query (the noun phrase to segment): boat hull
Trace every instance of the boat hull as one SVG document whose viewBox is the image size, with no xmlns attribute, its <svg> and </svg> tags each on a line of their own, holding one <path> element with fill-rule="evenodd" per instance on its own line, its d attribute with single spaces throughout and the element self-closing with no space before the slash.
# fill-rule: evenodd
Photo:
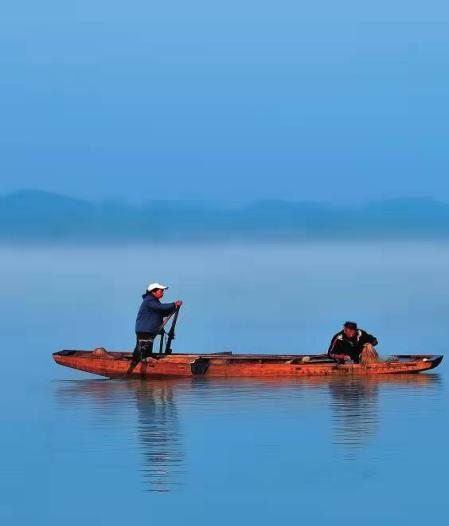
<svg viewBox="0 0 449 526">
<path fill-rule="evenodd" d="M 391 374 L 405 374 L 416 373 L 436 368 L 441 362 L 444 356 L 428 355 L 401 355 L 388 360 L 365 365 L 357 364 L 338 364 L 324 355 L 307 356 L 301 355 L 234 355 L 230 353 L 218 354 L 169 354 L 153 355 L 147 363 L 140 363 L 131 368 L 131 353 L 108 352 L 103 349 L 92 351 L 76 351 L 67 350 L 54 353 L 53 357 L 56 363 L 68 367 L 110 378 L 176 377 L 274 377 L 333 376 L 357 376 Z"/>
</svg>

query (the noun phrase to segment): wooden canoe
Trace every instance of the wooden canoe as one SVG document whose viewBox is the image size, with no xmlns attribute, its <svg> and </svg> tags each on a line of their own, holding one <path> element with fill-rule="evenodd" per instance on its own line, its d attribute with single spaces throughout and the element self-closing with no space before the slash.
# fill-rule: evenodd
<svg viewBox="0 0 449 526">
<path fill-rule="evenodd" d="M 61 365 L 110 378 L 127 377 L 194 377 L 198 376 L 213 377 L 285 377 L 370 375 L 416 373 L 432 369 L 438 366 L 443 359 L 443 355 L 398 355 L 382 361 L 365 365 L 348 363 L 343 365 L 338 364 L 326 355 L 268 355 L 223 353 L 209 354 L 153 354 L 147 363 L 139 363 L 130 373 L 131 353 L 117 352 L 109 352 L 102 348 L 93 351 L 65 350 L 53 354 L 54 361 Z"/>
</svg>

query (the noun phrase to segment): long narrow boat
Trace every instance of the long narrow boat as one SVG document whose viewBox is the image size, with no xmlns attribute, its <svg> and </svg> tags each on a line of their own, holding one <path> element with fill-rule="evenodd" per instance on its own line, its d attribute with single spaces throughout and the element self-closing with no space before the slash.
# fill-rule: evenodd
<svg viewBox="0 0 449 526">
<path fill-rule="evenodd" d="M 268 355 L 223 353 L 209 354 L 153 354 L 146 364 L 142 362 L 131 368 L 131 353 L 119 352 L 109 352 L 101 347 L 93 351 L 65 350 L 53 354 L 54 361 L 61 365 L 110 378 L 153 377 L 193 377 L 197 376 L 216 377 L 285 377 L 370 375 L 416 373 L 432 369 L 438 366 L 443 359 L 443 355 L 398 355 L 388 359 L 366 365 L 349 363 L 340 365 L 325 355 Z"/>
</svg>

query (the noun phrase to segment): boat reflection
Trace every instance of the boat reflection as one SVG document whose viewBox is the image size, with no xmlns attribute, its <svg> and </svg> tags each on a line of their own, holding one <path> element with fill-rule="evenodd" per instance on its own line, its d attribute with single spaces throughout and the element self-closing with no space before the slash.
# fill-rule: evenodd
<svg viewBox="0 0 449 526">
<path fill-rule="evenodd" d="M 77 408 L 86 403 L 88 412 L 93 415 L 93 425 L 117 432 L 125 425 L 130 430 L 136 429 L 134 446 L 139 452 L 141 460 L 139 468 L 145 491 L 158 492 L 170 492 L 184 485 L 187 478 L 183 430 L 179 420 L 177 405 L 183 407 L 201 407 L 201 412 L 214 411 L 238 400 L 245 400 L 259 408 L 266 404 L 282 404 L 282 400 L 307 405 L 320 413 L 322 407 L 330 408 L 332 425 L 331 443 L 344 450 L 344 455 L 351 458 L 372 443 L 380 431 L 380 401 L 383 397 L 390 402 L 402 397 L 427 396 L 439 388 L 440 378 L 438 374 L 355 377 L 345 378 L 313 377 L 298 379 L 230 379 L 181 379 L 142 381 L 91 380 L 57 382 L 56 399 L 65 407 Z"/>
<path fill-rule="evenodd" d="M 333 437 L 331 441 L 335 446 L 343 448 L 347 454 L 347 458 L 353 458 L 357 451 L 369 445 L 378 433 L 380 424 L 380 396 L 384 393 L 387 400 L 399 399 L 404 396 L 408 397 L 421 396 L 421 394 L 430 395 L 441 387 L 441 377 L 436 373 L 416 374 L 337 377 L 314 376 L 297 379 L 286 378 L 222 379 L 220 385 L 227 383 L 233 386 L 244 385 L 261 393 L 278 389 L 286 389 L 283 395 L 291 397 L 301 392 L 300 403 L 305 403 L 317 405 L 324 403 L 329 404 L 331 412 Z"/>
<path fill-rule="evenodd" d="M 301 399 L 303 403 L 319 400 L 330 404 L 333 436 L 331 440 L 336 447 L 341 447 L 348 453 L 347 457 L 353 457 L 356 452 L 368 445 L 378 432 L 380 423 L 380 402 L 379 398 L 383 392 L 388 400 L 399 399 L 403 396 L 411 397 L 423 394 L 430 396 L 429 390 L 434 392 L 441 387 L 441 377 L 437 374 L 422 373 L 424 374 L 383 375 L 340 377 L 312 376 L 299 379 L 257 379 L 257 383 L 262 390 L 264 385 L 272 389 L 276 387 L 287 387 L 296 391 L 300 389 L 305 390 Z M 318 391 L 321 395 L 316 397 Z"/>
</svg>

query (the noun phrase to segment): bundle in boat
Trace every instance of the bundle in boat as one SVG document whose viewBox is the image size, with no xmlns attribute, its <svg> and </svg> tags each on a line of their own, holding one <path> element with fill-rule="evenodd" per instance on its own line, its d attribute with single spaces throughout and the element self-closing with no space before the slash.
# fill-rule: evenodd
<svg viewBox="0 0 449 526">
<path fill-rule="evenodd" d="M 379 356 L 376 350 L 372 344 L 368 343 L 363 346 L 362 352 L 360 354 L 360 362 L 362 365 L 366 365 L 374 363 L 380 361 Z"/>
</svg>

